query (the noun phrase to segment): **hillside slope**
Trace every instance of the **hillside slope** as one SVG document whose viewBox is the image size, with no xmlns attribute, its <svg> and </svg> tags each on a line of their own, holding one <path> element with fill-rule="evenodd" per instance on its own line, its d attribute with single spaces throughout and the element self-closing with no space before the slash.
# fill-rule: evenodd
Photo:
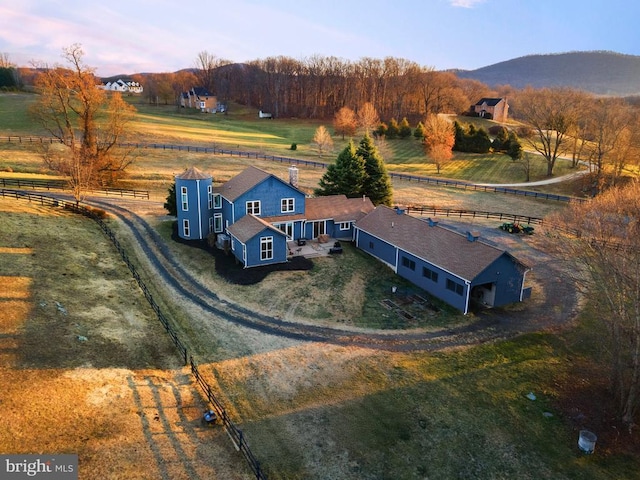
<svg viewBox="0 0 640 480">
<path fill-rule="evenodd" d="M 536 88 L 566 86 L 598 94 L 624 96 L 640 94 L 640 56 L 628 55 L 603 51 L 590 51 L 526 56 L 494 64 L 474 70 L 463 70 L 455 72 L 459 77 L 479 80 L 491 86 L 502 85 L 510 85 L 516 88 L 523 88 L 529 85 Z"/>
</svg>

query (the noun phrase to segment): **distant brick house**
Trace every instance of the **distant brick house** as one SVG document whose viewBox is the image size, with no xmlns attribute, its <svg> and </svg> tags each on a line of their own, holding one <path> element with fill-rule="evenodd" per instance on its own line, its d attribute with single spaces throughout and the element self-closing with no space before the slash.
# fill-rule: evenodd
<svg viewBox="0 0 640 480">
<path fill-rule="evenodd" d="M 210 94 L 208 90 L 202 87 L 194 87 L 186 92 L 183 92 L 180 97 L 180 106 L 184 108 L 192 108 L 197 109 L 204 113 L 216 113 L 220 107 L 218 103 L 217 98 L 215 95 Z"/>
<path fill-rule="evenodd" d="M 506 122 L 508 117 L 508 112 L 509 106 L 506 98 L 481 98 L 476 104 L 471 106 L 471 112 L 482 118 L 492 119 L 498 122 Z"/>
</svg>

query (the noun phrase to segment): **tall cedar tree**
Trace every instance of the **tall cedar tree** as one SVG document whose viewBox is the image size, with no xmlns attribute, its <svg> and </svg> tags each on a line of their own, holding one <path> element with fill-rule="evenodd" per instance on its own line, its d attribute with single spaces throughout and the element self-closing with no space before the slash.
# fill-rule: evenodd
<svg viewBox="0 0 640 480">
<path fill-rule="evenodd" d="M 372 139 L 368 134 L 365 134 L 358 147 L 356 153 L 364 159 L 366 176 L 364 182 L 362 194 L 370 198 L 374 205 L 384 204 L 390 207 L 392 200 L 392 185 L 384 161 Z"/>
<path fill-rule="evenodd" d="M 177 216 L 177 211 L 176 188 L 176 184 L 174 181 L 169 188 L 167 197 L 165 202 L 163 206 L 167 211 L 169 215 L 173 216 Z"/>
<path fill-rule="evenodd" d="M 335 163 L 328 166 L 327 170 L 319 182 L 320 187 L 315 190 L 316 195 L 322 196 L 343 194 L 350 198 L 359 197 L 362 191 L 366 176 L 364 159 L 356 153 L 356 148 L 351 140 L 348 145 L 339 155 Z"/>
</svg>

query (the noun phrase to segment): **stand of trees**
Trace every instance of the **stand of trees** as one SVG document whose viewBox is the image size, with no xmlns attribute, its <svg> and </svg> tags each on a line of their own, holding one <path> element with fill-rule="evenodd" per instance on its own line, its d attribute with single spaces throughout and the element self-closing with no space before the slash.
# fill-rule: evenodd
<svg viewBox="0 0 640 480">
<path fill-rule="evenodd" d="M 368 196 L 375 206 L 381 204 L 390 206 L 392 202 L 392 188 L 390 179 L 383 159 L 369 134 L 365 134 L 357 148 L 352 140 L 340 153 L 335 163 L 328 166 L 325 173 L 319 182 L 319 187 L 314 192 L 320 196 L 343 194 L 350 198 Z"/>
<path fill-rule="evenodd" d="M 487 86 L 477 81 L 457 78 L 453 73 L 439 72 L 405 59 L 388 57 L 384 59 L 364 58 L 354 62 L 334 57 L 313 56 L 300 60 L 282 56 L 260 59 L 242 64 L 232 64 L 203 52 L 198 56 L 195 74 L 199 83 L 213 84 L 210 90 L 223 102 L 233 101 L 272 112 L 276 116 L 331 119 L 344 106 L 350 107 L 358 115 L 360 106 L 370 102 L 382 118 L 423 118 L 429 113 L 458 113 L 468 110 L 470 104 L 491 93 Z"/>
</svg>

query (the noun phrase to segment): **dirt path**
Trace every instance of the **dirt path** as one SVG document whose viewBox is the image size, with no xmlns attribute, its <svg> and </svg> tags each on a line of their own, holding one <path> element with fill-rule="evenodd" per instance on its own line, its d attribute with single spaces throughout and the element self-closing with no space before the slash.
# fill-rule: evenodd
<svg viewBox="0 0 640 480">
<path fill-rule="evenodd" d="M 413 331 L 379 331 L 320 326 L 297 322 L 290 319 L 286 321 L 248 310 L 242 306 L 224 301 L 200 282 L 177 262 L 159 235 L 142 216 L 163 215 L 162 205 L 155 202 L 131 200 L 95 198 L 88 203 L 105 210 L 117 217 L 133 235 L 142 253 L 157 274 L 154 281 L 163 284 L 174 298 L 180 298 L 180 304 L 196 306 L 206 314 L 207 322 L 213 317 L 218 320 L 271 336 L 295 341 L 320 342 L 393 351 L 432 350 L 474 344 L 502 338 L 508 338 L 522 333 L 560 327 L 571 321 L 577 313 L 579 306 L 579 297 L 569 277 L 564 274 L 554 259 L 535 245 L 535 237 L 513 236 L 500 231 L 493 226 L 482 227 L 474 224 L 474 229 L 481 229 L 483 237 L 505 248 L 533 268 L 537 287 L 534 291 L 532 300 L 528 301 L 523 308 L 510 311 L 500 310 L 489 310 L 477 315 L 478 320 L 472 324 L 454 328 L 445 328 L 435 332 Z"/>
</svg>

